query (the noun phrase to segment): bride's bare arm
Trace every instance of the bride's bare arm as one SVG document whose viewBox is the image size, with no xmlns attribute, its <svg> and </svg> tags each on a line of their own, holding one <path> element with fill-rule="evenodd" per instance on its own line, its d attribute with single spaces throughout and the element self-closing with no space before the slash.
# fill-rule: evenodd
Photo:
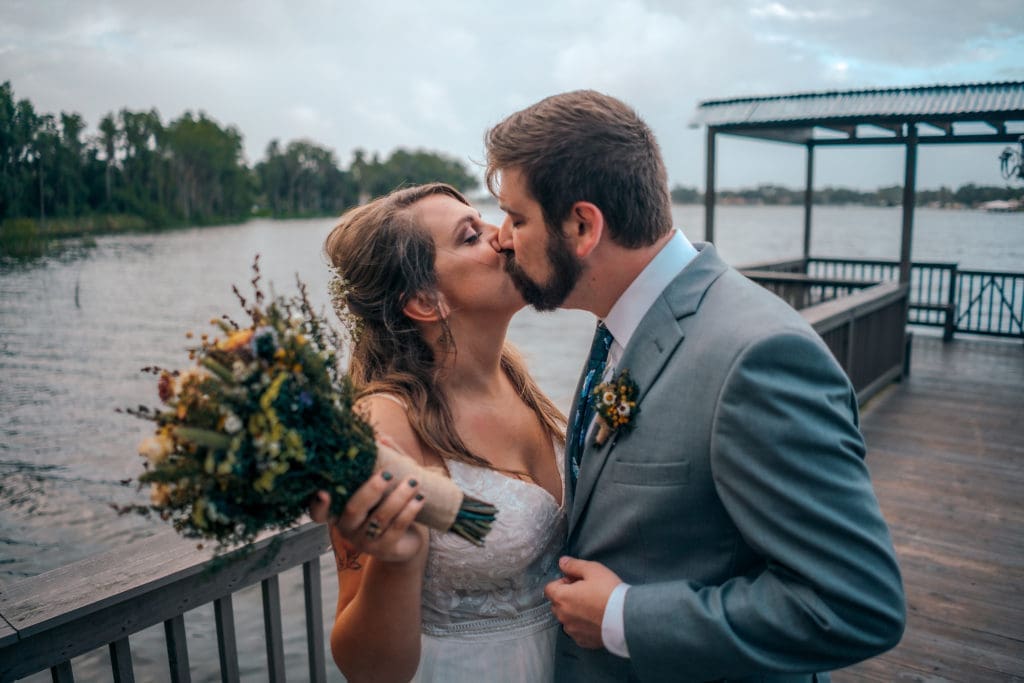
<svg viewBox="0 0 1024 683">
<path fill-rule="evenodd" d="M 342 517 L 330 525 L 332 544 L 339 562 L 339 596 L 336 616 L 331 635 L 331 650 L 336 663 L 348 681 L 408 681 L 417 669 L 420 655 L 421 597 L 422 581 L 428 547 L 428 536 L 425 528 L 412 522 L 422 505 L 414 485 L 407 481 L 392 481 L 377 473 L 353 498 Z M 370 397 L 360 404 L 376 430 L 407 455 L 422 463 L 423 454 L 403 408 L 390 400 Z M 380 525 L 383 531 L 375 539 L 365 535 L 371 520 Z M 357 548 L 365 552 L 359 558 L 353 555 Z"/>
</svg>

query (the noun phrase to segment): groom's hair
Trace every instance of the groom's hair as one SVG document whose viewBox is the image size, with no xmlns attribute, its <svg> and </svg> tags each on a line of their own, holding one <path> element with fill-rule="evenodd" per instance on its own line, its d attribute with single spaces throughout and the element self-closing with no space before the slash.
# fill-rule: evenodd
<svg viewBox="0 0 1024 683">
<path fill-rule="evenodd" d="M 617 99 L 592 90 L 580 90 L 552 96 L 511 115 L 486 132 L 486 184 L 493 195 L 497 196 L 501 170 L 517 169 L 524 174 L 530 195 L 541 205 L 549 231 L 558 232 L 577 201 L 591 202 L 601 210 L 613 241 L 624 247 L 635 248 L 653 244 L 672 228 L 671 204 L 666 171 L 659 147 L 651 130 L 633 109 Z"/>
</svg>

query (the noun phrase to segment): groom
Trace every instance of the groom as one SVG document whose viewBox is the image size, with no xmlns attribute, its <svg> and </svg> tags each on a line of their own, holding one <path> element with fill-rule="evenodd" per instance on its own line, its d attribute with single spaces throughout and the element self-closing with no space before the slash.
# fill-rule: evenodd
<svg viewBox="0 0 1024 683">
<path fill-rule="evenodd" d="M 905 615 L 904 595 L 891 541 L 869 479 L 854 392 L 826 346 L 798 313 L 724 263 L 710 244 L 691 245 L 673 225 L 665 167 L 651 129 L 623 102 L 589 90 L 553 96 L 508 117 L 487 133 L 487 182 L 506 215 L 499 237 L 513 280 L 537 309 L 576 308 L 592 312 L 601 320 L 569 419 L 566 499 L 571 513 L 563 577 L 545 589 L 564 631 L 557 646 L 556 678 L 560 681 L 663 681 L 729 679 L 785 681 L 829 680 L 822 672 L 848 665 L 892 648 L 901 637 Z M 587 399 L 599 381 L 616 381 L 626 370 L 639 395 L 626 423 L 602 440 Z"/>
</svg>

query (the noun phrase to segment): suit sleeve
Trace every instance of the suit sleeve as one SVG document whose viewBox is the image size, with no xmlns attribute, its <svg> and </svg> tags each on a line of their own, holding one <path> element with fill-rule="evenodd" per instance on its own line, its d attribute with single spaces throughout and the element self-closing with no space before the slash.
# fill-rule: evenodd
<svg viewBox="0 0 1024 683">
<path fill-rule="evenodd" d="M 905 617 L 903 588 L 888 529 L 883 519 L 864 462 L 865 448 L 858 426 L 856 399 L 847 379 L 821 340 L 796 332 L 760 338 L 736 357 L 720 393 L 711 435 L 711 466 L 716 492 L 746 544 L 764 559 L 758 569 L 715 586 L 683 581 L 632 586 L 625 604 L 626 638 L 634 668 L 643 680 L 673 679 L 681 670 L 698 680 L 733 677 L 758 671 L 809 672 L 836 669 L 892 648 L 902 635 Z"/>
</svg>

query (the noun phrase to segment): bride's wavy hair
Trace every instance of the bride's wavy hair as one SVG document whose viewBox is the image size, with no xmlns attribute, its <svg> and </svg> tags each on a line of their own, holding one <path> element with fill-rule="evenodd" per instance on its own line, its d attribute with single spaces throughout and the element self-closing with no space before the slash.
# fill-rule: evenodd
<svg viewBox="0 0 1024 683">
<path fill-rule="evenodd" d="M 352 344 L 349 373 L 361 397 L 382 392 L 402 398 L 407 405 L 410 424 L 422 443 L 441 457 L 494 469 L 486 460 L 468 448 L 456 430 L 449 402 L 438 381 L 446 359 L 437 358 L 415 323 L 402 311 L 409 298 L 420 295 L 439 302 L 435 266 L 436 248 L 431 234 L 417 222 L 412 206 L 430 195 L 445 195 L 469 206 L 467 199 L 453 187 L 441 182 L 400 189 L 344 213 L 325 241 L 324 251 L 344 285 L 344 316 L 358 318 L 359 330 Z M 533 410 L 548 432 L 564 445 L 565 417 L 538 387 L 527 371 L 519 353 L 506 341 L 501 354 L 501 366 L 522 400 Z M 444 353 L 456 354 L 455 344 L 446 322 L 442 318 Z"/>
</svg>

